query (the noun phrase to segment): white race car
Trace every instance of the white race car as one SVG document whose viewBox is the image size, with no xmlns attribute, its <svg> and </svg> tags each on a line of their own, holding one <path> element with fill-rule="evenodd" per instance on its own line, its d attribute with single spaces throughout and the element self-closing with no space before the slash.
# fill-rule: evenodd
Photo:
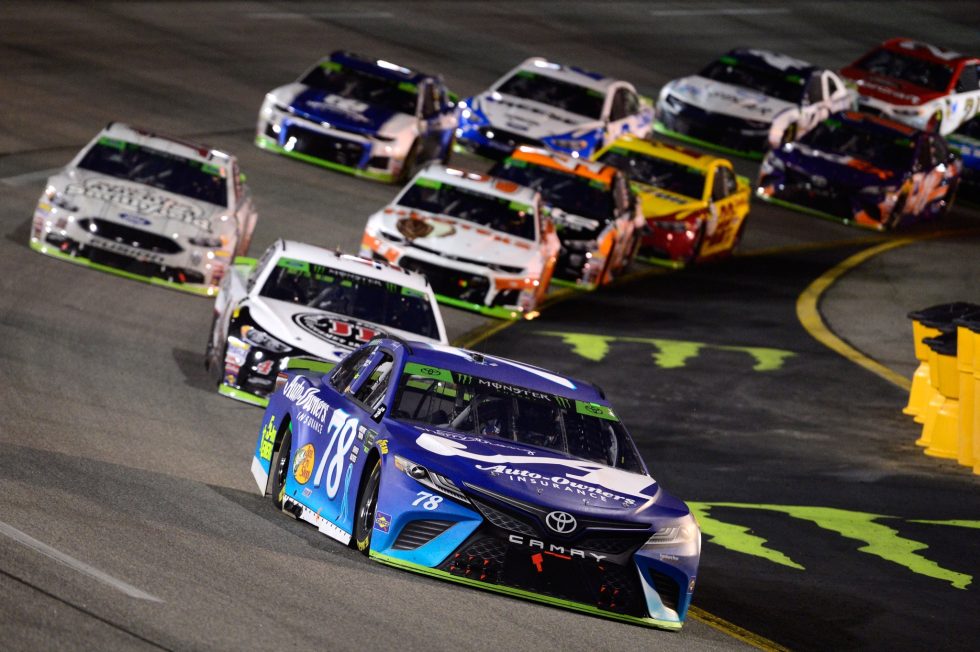
<svg viewBox="0 0 980 652">
<path fill-rule="evenodd" d="M 625 134 L 643 137 L 649 134 L 653 118 L 652 103 L 639 95 L 632 84 L 595 73 L 534 57 L 526 60 L 499 80 L 485 92 L 458 103 L 457 141 L 463 147 L 478 154 L 496 159 L 505 158 L 519 145 L 541 146 L 577 157 L 588 158 L 605 144 Z"/>
<path fill-rule="evenodd" d="M 534 311 L 546 293 L 561 248 L 552 220 L 543 216 L 540 195 L 534 191 L 513 182 L 465 171 L 431 164 L 413 178 L 392 203 L 369 218 L 362 241 L 361 253 L 425 273 L 440 302 L 498 317 L 513 318 Z"/>
<path fill-rule="evenodd" d="M 248 187 L 244 183 L 235 156 L 216 150 L 111 122 L 63 169 L 49 179 L 35 210 L 30 240 L 31 248 L 44 254 L 131 278 L 199 294 L 213 295 L 234 256 L 246 253 L 257 217 Z"/>
<path fill-rule="evenodd" d="M 739 155 L 759 158 L 768 149 L 798 138 L 833 113 L 851 108 L 856 96 L 835 72 L 772 51 L 753 49 L 734 49 L 711 63 L 698 74 L 671 81 L 662 88 L 657 103 L 657 121 L 654 126 L 658 132 L 682 140 Z"/>
<path fill-rule="evenodd" d="M 448 344 L 444 323 L 432 290 L 424 276 L 397 267 L 296 242 L 278 240 L 258 259 L 238 258 L 216 297 L 214 318 L 204 361 L 221 394 L 253 404 L 266 406 L 279 372 L 286 368 L 327 371 L 348 352 L 379 336 L 395 336 L 403 339 Z"/>
</svg>

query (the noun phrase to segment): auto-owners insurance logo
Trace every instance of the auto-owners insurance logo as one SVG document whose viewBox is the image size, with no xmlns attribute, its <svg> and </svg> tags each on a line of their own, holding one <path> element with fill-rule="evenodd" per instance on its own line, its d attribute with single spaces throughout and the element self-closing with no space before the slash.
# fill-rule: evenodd
<svg viewBox="0 0 980 652">
<path fill-rule="evenodd" d="M 567 534 L 572 532 L 576 529 L 577 525 L 576 519 L 569 513 L 561 511 L 553 511 L 546 515 L 545 521 L 548 527 L 555 532 L 561 534 Z"/>
</svg>

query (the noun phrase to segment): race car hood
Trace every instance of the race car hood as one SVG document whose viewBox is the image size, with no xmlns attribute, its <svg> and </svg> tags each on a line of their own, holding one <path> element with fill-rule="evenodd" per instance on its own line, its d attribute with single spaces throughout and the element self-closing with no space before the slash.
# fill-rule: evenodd
<svg viewBox="0 0 980 652">
<path fill-rule="evenodd" d="M 381 334 L 391 334 L 405 339 L 437 342 L 417 334 L 355 319 L 345 315 L 319 310 L 307 306 L 254 295 L 247 302 L 251 317 L 262 330 L 285 343 L 327 361 L 338 361 L 353 349 Z"/>
<path fill-rule="evenodd" d="M 479 495 L 484 490 L 549 510 L 562 510 L 578 515 L 648 524 L 651 517 L 683 516 L 688 510 L 681 502 L 661 490 L 657 482 L 649 475 L 621 470 L 554 451 L 513 442 L 458 433 L 433 427 L 396 423 L 389 428 L 399 431 L 397 453 L 451 479 L 459 487 L 468 493 Z"/>
<path fill-rule="evenodd" d="M 943 97 L 946 93 L 926 88 L 895 78 L 873 74 L 858 68 L 850 67 L 840 71 L 843 76 L 855 82 L 859 94 L 881 100 L 895 105 L 910 106 L 921 105 Z"/>
<path fill-rule="evenodd" d="M 302 84 L 295 83 L 277 89 L 271 93 L 276 97 L 276 102 L 298 116 L 319 124 L 323 123 L 339 130 L 365 135 L 379 135 L 387 137 L 394 137 L 407 126 L 415 122 L 415 117 L 378 106 L 370 105 L 306 86 Z"/>
<path fill-rule="evenodd" d="M 481 112 L 491 125 L 537 140 L 559 135 L 564 135 L 570 132 L 591 131 L 601 127 L 602 123 L 552 106 L 503 94 L 486 92 L 473 99 L 474 110 Z"/>
<path fill-rule="evenodd" d="M 791 103 L 772 97 L 751 89 L 719 82 L 695 75 L 675 80 L 668 85 L 667 93 L 682 101 L 710 112 L 727 115 L 738 119 L 770 123 L 780 112 L 795 107 Z"/>
<path fill-rule="evenodd" d="M 783 149 L 772 152 L 788 165 L 802 171 L 808 175 L 822 177 L 830 183 L 857 189 L 872 186 L 899 185 L 904 175 L 897 171 L 879 168 L 869 162 L 853 157 L 813 149 L 801 143 L 792 143 Z"/>
<path fill-rule="evenodd" d="M 466 259 L 488 265 L 492 264 L 526 268 L 538 253 L 538 247 L 536 243 L 482 227 L 473 223 L 447 216 L 399 208 L 390 208 L 375 214 L 372 219 L 379 223 L 381 230 L 407 239 L 420 246 L 438 253 Z M 423 237 L 411 237 L 427 230 L 428 234 Z"/>
<path fill-rule="evenodd" d="M 648 219 L 656 219 L 689 213 L 695 210 L 706 208 L 706 202 L 688 197 L 646 184 L 635 182 L 633 184 L 639 198 L 643 216 Z"/>
<path fill-rule="evenodd" d="M 227 209 L 148 186 L 80 169 L 69 169 L 49 179 L 48 184 L 64 194 L 65 198 L 79 210 L 73 212 L 79 218 L 99 218 L 160 235 L 170 239 L 177 233 L 179 242 L 181 237 L 217 237 L 221 231 L 219 218 Z"/>
</svg>

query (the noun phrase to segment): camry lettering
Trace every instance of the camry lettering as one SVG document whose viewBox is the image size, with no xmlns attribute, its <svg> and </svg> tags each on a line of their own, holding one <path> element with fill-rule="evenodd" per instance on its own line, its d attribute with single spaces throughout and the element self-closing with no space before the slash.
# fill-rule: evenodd
<svg viewBox="0 0 980 652">
<path fill-rule="evenodd" d="M 510 534 L 508 537 L 509 542 L 515 544 L 571 557 L 578 557 L 584 559 L 589 558 L 599 562 L 608 557 L 604 555 L 569 547 L 552 544 L 548 544 L 541 540 L 529 538 L 514 534 Z"/>
</svg>

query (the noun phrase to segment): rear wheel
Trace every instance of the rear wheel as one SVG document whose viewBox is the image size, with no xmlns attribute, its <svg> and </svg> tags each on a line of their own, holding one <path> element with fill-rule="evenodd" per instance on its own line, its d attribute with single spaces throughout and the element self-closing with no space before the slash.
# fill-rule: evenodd
<svg viewBox="0 0 980 652">
<path fill-rule="evenodd" d="M 365 555 L 369 554 L 371 538 L 375 520 L 377 503 L 381 474 L 381 463 L 379 459 L 371 472 L 359 498 L 357 511 L 355 519 L 355 542 L 358 550 Z"/>
<path fill-rule="evenodd" d="M 271 490 L 273 501 L 277 508 L 282 509 L 284 501 L 286 480 L 290 469 L 291 455 L 291 428 L 288 428 L 283 436 L 279 449 L 274 455 L 271 461 L 270 468 L 270 478 Z"/>
</svg>

